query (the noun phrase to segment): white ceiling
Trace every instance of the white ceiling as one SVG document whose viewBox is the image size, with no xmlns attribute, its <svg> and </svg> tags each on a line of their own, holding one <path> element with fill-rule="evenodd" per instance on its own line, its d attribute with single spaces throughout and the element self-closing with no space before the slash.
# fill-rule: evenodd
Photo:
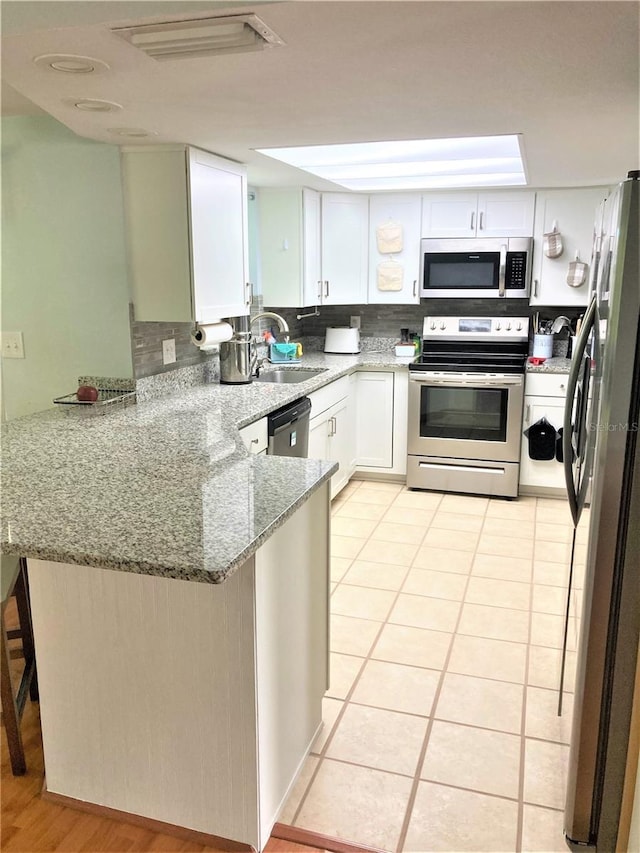
<svg viewBox="0 0 640 853">
<path fill-rule="evenodd" d="M 139 127 L 158 134 L 140 143 L 186 142 L 248 164 L 250 182 L 256 185 L 303 184 L 325 190 L 335 186 L 255 153 L 252 149 L 309 144 L 521 133 L 531 187 L 608 184 L 619 180 L 639 165 L 639 2 L 591 2 L 568 0 L 481 1 L 381 0 L 295 0 L 291 2 L 237 3 L 74 0 L 2 0 L 3 114 L 45 111 L 80 135 L 104 142 L 122 143 L 108 128 Z M 258 52 L 164 62 L 153 60 L 110 31 L 116 25 L 219 15 L 223 11 L 256 11 L 287 45 Z M 43 53 L 85 54 L 108 62 L 112 72 L 95 76 L 56 73 L 36 67 L 32 58 Z M 65 101 L 96 97 L 122 104 L 122 111 L 112 114 L 83 113 Z"/>
</svg>

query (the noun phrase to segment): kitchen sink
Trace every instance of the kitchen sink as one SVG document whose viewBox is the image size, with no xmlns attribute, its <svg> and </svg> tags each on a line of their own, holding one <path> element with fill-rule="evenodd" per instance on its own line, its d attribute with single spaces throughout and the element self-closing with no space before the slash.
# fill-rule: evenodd
<svg viewBox="0 0 640 853">
<path fill-rule="evenodd" d="M 326 371 L 326 368 L 317 369 L 307 368 L 277 368 L 279 369 L 265 371 L 255 378 L 257 382 L 280 383 L 300 383 Z"/>
</svg>

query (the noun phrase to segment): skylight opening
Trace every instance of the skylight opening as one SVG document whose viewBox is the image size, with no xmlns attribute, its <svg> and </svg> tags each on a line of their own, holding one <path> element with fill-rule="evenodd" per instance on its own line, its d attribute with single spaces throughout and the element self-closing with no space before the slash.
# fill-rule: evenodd
<svg viewBox="0 0 640 853">
<path fill-rule="evenodd" d="M 522 186 L 527 184 L 519 134 L 494 136 L 359 143 L 255 149 L 260 153 L 351 190 L 364 192 L 378 190 L 394 190 L 504 186 Z"/>
</svg>

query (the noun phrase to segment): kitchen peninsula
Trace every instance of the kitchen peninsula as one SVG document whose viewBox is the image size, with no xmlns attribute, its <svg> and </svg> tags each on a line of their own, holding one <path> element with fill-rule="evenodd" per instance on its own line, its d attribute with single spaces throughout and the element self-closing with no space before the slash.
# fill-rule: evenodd
<svg viewBox="0 0 640 853">
<path fill-rule="evenodd" d="M 211 384 L 95 418 L 51 410 L 3 425 L 2 551 L 27 556 L 37 654 L 47 791 L 71 804 L 89 804 L 262 848 L 321 721 L 321 701 L 328 682 L 328 479 L 337 466 L 332 462 L 248 455 L 236 428 L 278 406 L 280 388 L 225 389 Z"/>
</svg>

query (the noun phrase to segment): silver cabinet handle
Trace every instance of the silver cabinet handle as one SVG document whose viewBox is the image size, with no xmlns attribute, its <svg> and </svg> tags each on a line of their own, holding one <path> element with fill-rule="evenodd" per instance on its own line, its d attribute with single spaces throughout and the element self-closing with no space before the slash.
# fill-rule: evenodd
<svg viewBox="0 0 640 853">
<path fill-rule="evenodd" d="M 413 297 L 416 297 L 417 293 L 417 280 L 414 280 L 413 283 Z"/>
<path fill-rule="evenodd" d="M 483 230 L 483 219 L 484 213 L 482 210 L 479 214 L 479 230 Z"/>
<path fill-rule="evenodd" d="M 251 282 L 246 282 L 245 289 L 246 287 L 246 303 L 249 307 L 253 300 L 253 286 Z"/>
<path fill-rule="evenodd" d="M 533 294 L 536 299 L 538 296 L 539 281 L 538 279 L 534 279 L 534 290 Z"/>
<path fill-rule="evenodd" d="M 317 296 L 319 301 L 322 300 L 322 290 L 323 282 L 320 280 L 317 282 L 318 286 Z"/>
<path fill-rule="evenodd" d="M 526 405 L 524 421 L 528 424 L 530 422 L 530 418 L 531 404 Z"/>
<path fill-rule="evenodd" d="M 328 419 L 328 421 L 330 428 L 329 437 L 331 437 L 335 435 L 337 431 L 337 423 L 336 418 L 333 416 Z"/>
<path fill-rule="evenodd" d="M 474 210 L 471 214 L 470 230 L 474 232 L 475 226 L 475 212 Z"/>
<path fill-rule="evenodd" d="M 327 280 L 324 281 L 325 289 L 325 298 L 328 298 L 329 296 L 329 281 Z"/>
</svg>

